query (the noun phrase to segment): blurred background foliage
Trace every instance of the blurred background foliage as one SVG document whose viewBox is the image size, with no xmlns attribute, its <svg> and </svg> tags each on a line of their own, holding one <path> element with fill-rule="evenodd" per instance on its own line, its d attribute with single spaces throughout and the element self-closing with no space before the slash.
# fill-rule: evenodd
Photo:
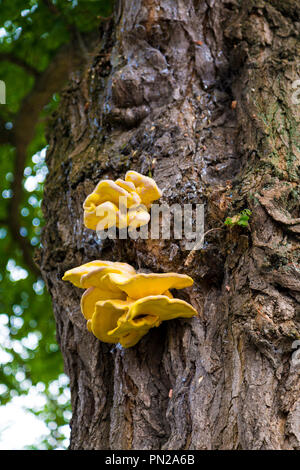
<svg viewBox="0 0 300 470">
<path fill-rule="evenodd" d="M 32 400 L 31 411 L 48 425 L 48 433 L 41 437 L 39 445 L 30 448 L 49 449 L 66 448 L 68 444 L 68 425 L 71 414 L 68 380 L 63 371 L 63 360 L 56 341 L 55 324 L 49 296 L 45 289 L 44 283 L 37 270 L 26 260 L 25 251 L 33 259 L 35 247 L 39 247 L 43 220 L 41 205 L 43 194 L 43 184 L 48 171 L 44 161 L 47 148 L 45 136 L 47 119 L 59 104 L 59 87 L 50 97 L 48 104 L 42 108 L 34 125 L 34 136 L 26 147 L 24 158 L 17 158 L 18 134 L 15 127 L 23 125 L 18 119 L 24 102 L 29 100 L 27 107 L 30 114 L 30 101 L 32 92 L 60 49 L 80 35 L 97 30 L 102 19 L 110 15 L 112 10 L 112 0 L 0 0 L 0 79 L 6 84 L 6 104 L 0 104 L 0 261 L 1 266 L 0 277 L 0 405 L 4 406 L 17 396 L 35 393 L 44 397 L 38 403 Z M 12 202 L 21 185 L 22 189 L 17 201 Z M 16 176 L 21 173 L 21 178 Z"/>
</svg>

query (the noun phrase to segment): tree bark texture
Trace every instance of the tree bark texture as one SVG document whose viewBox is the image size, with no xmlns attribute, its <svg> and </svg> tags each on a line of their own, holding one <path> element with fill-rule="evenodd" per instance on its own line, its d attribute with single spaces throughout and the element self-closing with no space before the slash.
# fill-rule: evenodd
<svg viewBox="0 0 300 470">
<path fill-rule="evenodd" d="M 46 221 L 41 250 L 36 257 L 52 297 L 58 337 L 70 381 L 73 413 L 70 449 L 300 449 L 299 365 L 293 359 L 293 344 L 300 337 L 299 322 L 300 279 L 299 258 L 299 105 L 293 103 L 293 84 L 299 77 L 299 3 L 290 0 L 123 0 L 116 3 L 114 18 L 100 25 L 99 44 L 90 55 L 88 65 L 72 75 L 68 87 L 63 91 L 60 108 L 49 125 L 47 161 L 49 172 L 45 186 L 43 208 Z M 173 320 L 153 329 L 135 346 L 126 350 L 100 342 L 88 331 L 80 309 L 81 290 L 61 280 L 64 271 L 95 259 L 127 262 L 142 271 L 187 273 L 195 280 L 194 286 L 177 295 L 193 305 L 200 314 L 190 320 Z M 180 240 L 99 240 L 94 231 L 84 228 L 82 203 L 101 178 L 121 178 L 129 168 L 152 176 L 163 191 L 162 202 L 205 204 L 205 230 L 220 228 L 207 234 L 204 246 L 186 263 L 189 254 Z M 252 210 L 249 228 L 225 227 L 224 220 L 245 208 Z"/>
</svg>

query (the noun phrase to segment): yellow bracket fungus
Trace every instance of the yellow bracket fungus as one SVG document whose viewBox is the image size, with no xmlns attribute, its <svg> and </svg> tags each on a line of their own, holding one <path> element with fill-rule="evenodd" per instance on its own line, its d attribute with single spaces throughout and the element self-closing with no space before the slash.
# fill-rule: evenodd
<svg viewBox="0 0 300 470">
<path fill-rule="evenodd" d="M 164 321 L 181 317 L 188 318 L 197 315 L 197 311 L 187 302 L 173 297 L 169 290 L 173 288 L 180 289 L 193 285 L 193 281 L 188 275 L 173 273 L 163 273 L 159 274 L 153 273 L 136 273 L 133 267 L 125 263 L 96 260 L 73 269 L 66 272 L 62 279 L 71 282 L 76 286 L 87 289 L 81 297 L 81 311 L 87 322 L 87 328 L 100 340 L 107 343 L 119 343 L 126 348 L 133 346 L 148 332 L 150 328 L 157 327 Z"/>
<path fill-rule="evenodd" d="M 148 211 L 154 201 L 160 198 L 162 193 L 152 178 L 145 176 L 134 171 L 128 171 L 125 176 L 125 180 L 119 179 L 115 181 L 109 180 L 104 180 L 100 181 L 94 190 L 85 200 L 83 205 L 84 211 L 84 224 L 87 228 L 95 230 L 97 229 L 102 230 L 115 226 L 119 228 L 136 228 L 148 223 L 150 218 Z"/>
</svg>

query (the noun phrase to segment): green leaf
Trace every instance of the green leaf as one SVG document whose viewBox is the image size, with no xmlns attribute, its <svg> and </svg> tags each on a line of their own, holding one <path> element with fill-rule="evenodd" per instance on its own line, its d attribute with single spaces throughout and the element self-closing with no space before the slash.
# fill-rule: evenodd
<svg viewBox="0 0 300 470">
<path fill-rule="evenodd" d="M 232 226 L 237 225 L 246 227 L 248 226 L 248 222 L 251 215 L 251 211 L 248 209 L 244 209 L 244 210 L 237 214 L 232 217 L 227 217 L 225 221 L 224 222 L 225 225 Z"/>
</svg>

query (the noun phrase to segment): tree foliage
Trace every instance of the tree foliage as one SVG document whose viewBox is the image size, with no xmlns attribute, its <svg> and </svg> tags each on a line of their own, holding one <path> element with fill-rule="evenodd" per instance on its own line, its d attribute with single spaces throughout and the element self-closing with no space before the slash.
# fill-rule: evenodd
<svg viewBox="0 0 300 470">
<path fill-rule="evenodd" d="M 37 384 L 47 397 L 47 404 L 41 409 L 36 409 L 33 404 L 32 411 L 41 416 L 49 424 L 50 438 L 44 442 L 44 448 L 56 448 L 63 437 L 59 430 L 69 419 L 70 409 L 65 390 L 67 383 L 63 375 L 63 362 L 55 337 L 55 326 L 50 299 L 38 270 L 33 261 L 34 250 L 39 247 L 43 220 L 41 205 L 44 181 L 48 171 L 45 162 L 47 145 L 45 134 L 47 119 L 59 105 L 59 92 L 67 77 L 69 70 L 62 67 L 64 55 L 81 48 L 82 55 L 86 53 L 86 38 L 97 29 L 103 18 L 111 14 L 112 1 L 76 0 L 0 0 L 0 78 L 6 85 L 6 103 L 0 105 L 0 195 L 1 199 L 0 214 L 0 249 L 1 253 L 0 296 L 1 349 L 0 390 L 1 405 L 6 404 L 14 396 L 26 393 Z M 61 66 L 61 75 L 56 74 Z"/>
</svg>

